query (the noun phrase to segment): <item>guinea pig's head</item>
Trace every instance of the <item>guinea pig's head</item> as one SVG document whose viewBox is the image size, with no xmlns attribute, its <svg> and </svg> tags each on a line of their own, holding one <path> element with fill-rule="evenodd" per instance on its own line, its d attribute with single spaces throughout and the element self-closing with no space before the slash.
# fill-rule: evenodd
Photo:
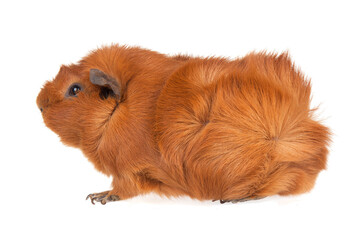
<svg viewBox="0 0 360 240">
<path fill-rule="evenodd" d="M 46 126 L 59 135 L 62 142 L 67 145 L 75 147 L 80 147 L 85 136 L 90 134 L 99 130 L 95 126 L 103 126 L 115 110 L 121 98 L 121 95 L 119 83 L 112 77 L 97 69 L 85 69 L 78 65 L 61 66 L 59 72 L 53 81 L 46 82 L 39 94 L 37 98 L 37 104 L 42 114 Z"/>
</svg>

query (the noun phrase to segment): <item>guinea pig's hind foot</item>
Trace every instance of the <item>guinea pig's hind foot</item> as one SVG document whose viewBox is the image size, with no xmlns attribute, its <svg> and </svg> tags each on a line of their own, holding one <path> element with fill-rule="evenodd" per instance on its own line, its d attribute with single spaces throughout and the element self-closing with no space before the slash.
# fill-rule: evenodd
<svg viewBox="0 0 360 240">
<path fill-rule="evenodd" d="M 221 204 L 223 204 L 229 202 L 233 203 L 246 202 L 252 200 L 259 200 L 264 198 L 266 197 L 248 197 L 246 198 L 239 199 L 227 200 L 219 200 Z M 215 201 L 217 200 L 212 200 Z"/>
<path fill-rule="evenodd" d="M 120 197 L 116 195 L 109 195 L 110 191 L 104 191 L 104 192 L 89 194 L 86 198 L 86 200 L 90 198 L 92 204 L 95 204 L 95 200 L 97 202 L 99 202 L 104 205 L 109 202 L 118 201 L 120 200 Z"/>
</svg>

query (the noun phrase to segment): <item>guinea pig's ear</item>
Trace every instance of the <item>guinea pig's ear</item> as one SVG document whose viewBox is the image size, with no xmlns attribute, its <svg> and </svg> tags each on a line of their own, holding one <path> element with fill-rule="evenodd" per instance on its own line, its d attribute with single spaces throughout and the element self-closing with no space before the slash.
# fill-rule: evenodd
<svg viewBox="0 0 360 240">
<path fill-rule="evenodd" d="M 91 83 L 102 87 L 102 89 L 99 95 L 103 98 L 107 98 L 109 95 L 120 101 L 121 97 L 121 89 L 119 84 L 114 78 L 109 76 L 103 72 L 97 69 L 90 69 L 90 74 L 89 76 Z"/>
</svg>

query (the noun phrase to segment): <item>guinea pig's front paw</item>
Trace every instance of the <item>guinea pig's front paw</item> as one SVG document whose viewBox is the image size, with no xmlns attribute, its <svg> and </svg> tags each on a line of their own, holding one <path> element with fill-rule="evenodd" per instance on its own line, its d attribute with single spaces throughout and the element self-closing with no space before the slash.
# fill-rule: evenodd
<svg viewBox="0 0 360 240">
<path fill-rule="evenodd" d="M 219 200 L 221 204 L 228 203 L 226 202 L 236 203 L 245 202 L 253 200 L 259 200 L 264 198 L 266 197 L 248 197 L 246 198 L 239 199 L 225 200 Z M 213 200 L 213 202 L 216 201 L 218 200 Z"/>
<path fill-rule="evenodd" d="M 110 191 L 106 191 L 104 192 L 89 194 L 86 198 L 86 200 L 90 198 L 92 204 L 96 204 L 95 203 L 94 201 L 99 202 L 104 205 L 109 202 L 118 201 L 120 200 L 120 197 L 116 195 L 109 195 Z"/>
</svg>

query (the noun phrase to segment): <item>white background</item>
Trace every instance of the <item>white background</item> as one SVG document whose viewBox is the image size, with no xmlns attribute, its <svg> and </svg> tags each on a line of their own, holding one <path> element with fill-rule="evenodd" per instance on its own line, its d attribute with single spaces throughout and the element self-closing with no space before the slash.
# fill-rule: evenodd
<svg viewBox="0 0 360 240">
<path fill-rule="evenodd" d="M 238 1 L 133 1 L 129 2 L 113 1 L 0 1 L 0 74 L 1 88 L 0 214 L 0 239 L 330 239 L 360 239 L 359 228 L 360 141 L 359 92 L 360 41 L 359 34 L 360 13 L 355 1 L 253 1 L 249 3 Z M 217 56 L 240 57 L 253 50 L 265 50 L 279 52 L 288 50 L 296 64 L 313 80 L 313 106 L 320 105 L 319 118 L 333 130 L 333 142 L 331 146 L 327 171 L 321 173 L 315 187 L 311 193 L 294 197 L 273 197 L 262 200 L 237 204 L 222 204 L 192 200 L 188 198 L 168 199 L 150 195 L 120 202 L 94 206 L 84 199 L 90 193 L 108 190 L 112 181 L 96 171 L 79 150 L 63 146 L 56 135 L 44 126 L 40 113 L 35 104 L 36 97 L 43 83 L 56 75 L 60 65 L 75 62 L 93 49 L 112 42 L 140 46 L 168 54 L 185 53 L 203 56 Z"/>
</svg>

